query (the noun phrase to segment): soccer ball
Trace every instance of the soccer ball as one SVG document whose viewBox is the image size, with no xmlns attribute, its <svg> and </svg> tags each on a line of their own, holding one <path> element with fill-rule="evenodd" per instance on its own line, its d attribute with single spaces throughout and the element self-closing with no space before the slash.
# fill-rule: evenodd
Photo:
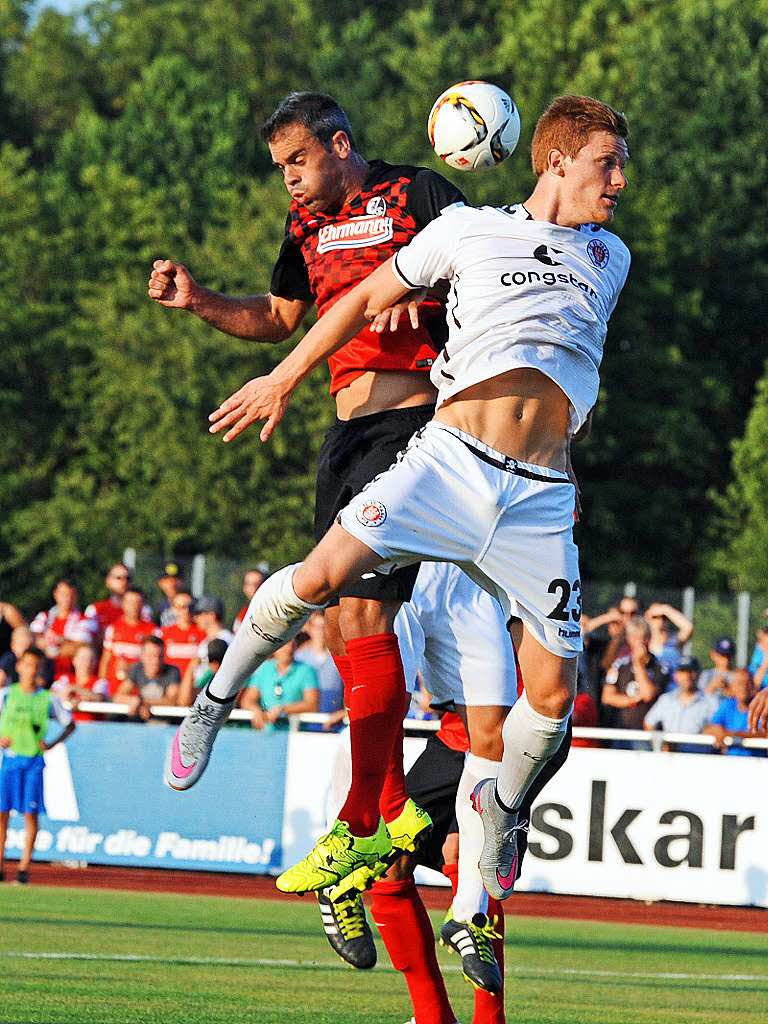
<svg viewBox="0 0 768 1024">
<path fill-rule="evenodd" d="M 515 150 L 520 134 L 520 118 L 516 105 L 505 91 L 494 85 L 481 81 L 468 81 L 456 84 L 443 92 L 435 102 L 429 115 L 427 129 L 430 142 L 436 154 L 450 166 L 458 170 L 472 171 L 494 166 L 506 159 Z"/>
</svg>

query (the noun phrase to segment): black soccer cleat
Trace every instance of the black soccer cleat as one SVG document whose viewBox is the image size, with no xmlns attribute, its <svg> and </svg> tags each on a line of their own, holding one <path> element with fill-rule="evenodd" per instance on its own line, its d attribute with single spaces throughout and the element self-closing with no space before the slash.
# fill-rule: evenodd
<svg viewBox="0 0 768 1024">
<path fill-rule="evenodd" d="M 329 896 L 330 887 L 316 892 L 324 930 L 329 943 L 338 956 L 348 964 L 356 969 L 365 970 L 373 968 L 377 961 L 377 952 L 370 927 L 367 921 L 364 905 L 361 896 L 355 896 L 332 903 Z"/>
<path fill-rule="evenodd" d="M 479 989 L 495 994 L 502 990 L 503 983 L 501 973 L 496 959 L 491 940 L 501 936 L 494 930 L 495 918 L 491 921 L 482 913 L 475 914 L 470 922 L 462 922 L 454 920 L 450 908 L 440 930 L 440 944 L 461 955 L 463 976 L 475 989 Z"/>
</svg>

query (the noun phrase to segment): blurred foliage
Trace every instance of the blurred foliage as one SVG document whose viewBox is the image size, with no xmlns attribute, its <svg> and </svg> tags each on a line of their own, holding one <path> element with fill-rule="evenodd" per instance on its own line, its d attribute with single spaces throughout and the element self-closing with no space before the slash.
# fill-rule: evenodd
<svg viewBox="0 0 768 1024">
<path fill-rule="evenodd" d="M 768 576 L 766 452 L 768 385 L 754 392 L 766 358 L 768 26 L 768 0 L 483 0 L 372 3 L 341 0 L 184 0 L 93 0 L 72 16 L 19 0 L 0 0 L 0 340 L 3 346 L 0 411 L 7 433 L 0 455 L 0 594 L 32 611 L 60 571 L 75 572 L 88 592 L 99 589 L 104 567 L 127 545 L 178 558 L 194 552 L 275 563 L 300 556 L 310 544 L 314 459 L 333 412 L 323 371 L 300 390 L 276 438 L 264 447 L 253 432 L 231 447 L 207 435 L 207 413 L 247 378 L 270 367 L 283 351 L 227 338 L 182 313 L 160 309 L 145 297 L 151 259 L 164 254 L 182 260 L 205 285 L 236 294 L 265 291 L 280 240 L 287 201 L 257 127 L 291 88 L 329 90 L 348 109 L 363 153 L 442 169 L 427 147 L 423 124 L 434 97 L 454 80 L 486 76 L 509 89 L 522 111 L 523 133 L 516 156 L 492 173 L 454 177 L 475 203 L 499 203 L 525 198 L 533 184 L 527 154 L 535 118 L 550 99 L 562 92 L 588 92 L 626 110 L 632 128 L 630 184 L 615 225 L 634 253 L 632 272 L 609 333 L 593 435 L 574 453 L 584 492 L 585 526 L 579 529 L 584 578 L 666 586 L 688 584 L 760 586 Z"/>
</svg>

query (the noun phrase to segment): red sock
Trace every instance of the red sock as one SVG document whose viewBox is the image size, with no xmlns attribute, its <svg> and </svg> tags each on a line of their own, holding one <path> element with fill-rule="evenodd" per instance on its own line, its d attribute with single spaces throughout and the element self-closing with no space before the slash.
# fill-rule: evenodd
<svg viewBox="0 0 768 1024">
<path fill-rule="evenodd" d="M 387 767 L 379 803 L 380 812 L 386 823 L 393 821 L 402 811 L 408 798 L 403 761 L 403 731 L 402 726 L 396 734 Z M 410 695 L 406 694 L 401 716 L 401 722 L 405 716 L 410 700 Z"/>
<path fill-rule="evenodd" d="M 352 764 L 352 780 L 347 799 L 338 817 L 347 822 L 353 835 L 370 836 L 376 831 L 380 815 L 379 800 L 398 731 L 402 731 L 402 715 L 405 690 L 404 674 L 396 634 L 390 633 L 352 639 L 346 645 L 354 682 L 347 695 L 350 724 L 350 737 Z"/>
<path fill-rule="evenodd" d="M 416 1024 L 454 1024 L 456 1018 L 450 1004 L 436 958 L 435 940 L 431 924 L 413 879 L 395 880 L 383 878 L 373 886 L 372 914 L 394 967 L 404 975 L 413 1007 Z"/>
<path fill-rule="evenodd" d="M 474 997 L 474 1012 L 472 1024 L 505 1024 L 504 1001 L 503 989 L 499 994 L 493 994 L 480 990 L 475 990 Z M 493 947 L 503 980 L 504 974 L 504 944 L 503 940 L 505 928 L 503 905 L 489 896 L 488 913 L 489 920 L 496 917 L 495 929 L 501 935 L 501 939 L 492 941 Z M 444 864 L 442 872 L 451 882 L 452 891 L 455 896 L 458 879 L 458 864 Z"/>
<path fill-rule="evenodd" d="M 349 656 L 332 654 L 333 661 L 341 678 L 343 686 L 344 704 L 348 705 L 348 695 L 353 683 L 352 671 Z"/>
</svg>

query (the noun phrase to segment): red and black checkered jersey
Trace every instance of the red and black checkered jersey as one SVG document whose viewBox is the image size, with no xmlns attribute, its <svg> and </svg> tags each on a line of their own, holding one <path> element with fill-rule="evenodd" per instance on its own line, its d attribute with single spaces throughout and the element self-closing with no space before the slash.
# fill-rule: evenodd
<svg viewBox="0 0 768 1024">
<path fill-rule="evenodd" d="M 286 224 L 286 234 L 273 272 L 270 290 L 273 295 L 316 303 L 320 317 L 344 294 L 407 243 L 446 207 L 466 200 L 454 185 L 429 169 L 395 165 L 373 160 L 360 192 L 334 214 L 314 213 L 292 201 Z M 395 332 L 374 333 L 367 327 L 329 358 L 332 395 L 369 370 L 402 370 L 428 372 L 445 337 L 444 310 L 440 303 L 431 299 L 419 305 L 420 325 L 414 329 L 405 316 Z"/>
</svg>

